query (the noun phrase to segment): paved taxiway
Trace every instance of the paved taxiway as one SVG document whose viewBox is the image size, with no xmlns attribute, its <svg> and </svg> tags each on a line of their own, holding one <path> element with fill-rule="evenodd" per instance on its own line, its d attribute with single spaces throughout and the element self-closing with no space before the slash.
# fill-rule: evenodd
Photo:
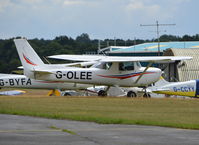
<svg viewBox="0 0 199 145">
<path fill-rule="evenodd" d="M 134 145 L 132 144 L 141 145 L 199 145 L 199 130 L 189 130 L 169 128 L 149 126 L 129 125 L 105 125 L 87 122 L 83 122 L 63 120 L 46 119 L 42 118 L 29 117 L 13 115 L 4 115 L 0 114 L 0 145 L 38 145 L 88 145 Z"/>
</svg>

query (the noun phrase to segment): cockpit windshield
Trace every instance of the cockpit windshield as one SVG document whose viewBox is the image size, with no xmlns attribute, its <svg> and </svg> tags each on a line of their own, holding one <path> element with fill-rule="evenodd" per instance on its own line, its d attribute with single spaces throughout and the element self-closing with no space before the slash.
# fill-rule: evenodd
<svg viewBox="0 0 199 145">
<path fill-rule="evenodd" d="M 127 71 L 134 70 L 134 62 L 120 62 L 119 65 L 119 71 Z"/>
<path fill-rule="evenodd" d="M 141 67 L 141 66 L 140 62 L 136 62 L 137 67 Z"/>
</svg>

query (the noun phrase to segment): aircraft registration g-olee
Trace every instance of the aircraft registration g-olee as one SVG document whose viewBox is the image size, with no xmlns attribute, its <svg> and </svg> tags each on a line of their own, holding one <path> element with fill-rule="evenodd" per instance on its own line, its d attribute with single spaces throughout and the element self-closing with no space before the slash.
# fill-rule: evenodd
<svg viewBox="0 0 199 145">
<path fill-rule="evenodd" d="M 95 60 L 94 65 L 88 68 L 70 67 L 66 67 L 62 65 L 56 64 L 44 64 L 43 62 L 30 45 L 26 39 L 15 39 L 14 41 L 21 61 L 24 69 L 24 73 L 27 77 L 39 80 L 57 81 L 61 81 L 79 83 L 99 85 L 104 85 L 109 86 L 105 92 L 105 95 L 110 86 L 130 87 L 139 86 L 146 86 L 159 80 L 162 72 L 160 69 L 156 68 L 150 67 L 152 63 L 157 62 L 172 62 L 176 60 L 180 60 L 191 59 L 191 57 L 108 57 L 108 56 L 100 58 L 100 57 Z M 142 67 L 139 62 L 150 62 L 147 67 Z M 86 61 L 91 62 L 91 60 L 89 59 Z"/>
</svg>

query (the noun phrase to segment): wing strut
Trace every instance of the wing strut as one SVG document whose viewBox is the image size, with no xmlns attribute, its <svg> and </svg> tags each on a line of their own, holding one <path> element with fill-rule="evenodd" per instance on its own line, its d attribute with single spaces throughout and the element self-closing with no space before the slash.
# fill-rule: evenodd
<svg viewBox="0 0 199 145">
<path fill-rule="evenodd" d="M 150 62 L 145 69 L 138 78 L 135 82 L 135 84 L 138 83 L 138 82 L 144 74 L 148 69 L 154 62 Z"/>
</svg>

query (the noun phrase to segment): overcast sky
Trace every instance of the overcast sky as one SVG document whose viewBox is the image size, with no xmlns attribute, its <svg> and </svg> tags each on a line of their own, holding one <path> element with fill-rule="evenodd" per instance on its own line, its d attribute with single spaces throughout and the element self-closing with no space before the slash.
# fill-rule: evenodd
<svg viewBox="0 0 199 145">
<path fill-rule="evenodd" d="M 180 36 L 187 34 L 190 35 L 194 35 L 199 33 L 199 0 L 0 0 L 0 38 L 4 39 L 19 36 L 25 37 L 29 39 L 34 38 L 52 39 L 57 36 L 64 35 L 74 38 L 83 33 L 88 33 L 91 39 L 104 39 L 109 38 L 134 39 L 135 37 L 141 39 L 149 39 L 156 38 L 156 27 L 140 27 L 140 24 L 155 24 L 158 19 L 160 24 L 176 24 L 176 26 L 170 26 L 160 27 L 160 34 L 165 33 Z"/>
</svg>

